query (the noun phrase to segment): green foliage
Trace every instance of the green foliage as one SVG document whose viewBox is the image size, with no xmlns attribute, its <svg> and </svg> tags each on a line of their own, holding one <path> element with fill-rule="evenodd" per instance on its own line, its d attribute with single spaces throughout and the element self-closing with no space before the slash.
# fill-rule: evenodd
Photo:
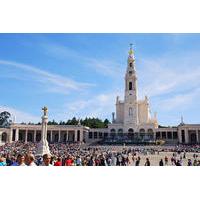
<svg viewBox="0 0 200 200">
<path fill-rule="evenodd" d="M 58 125 L 58 124 L 54 119 L 53 121 L 49 121 L 48 124 L 49 125 Z"/>
<path fill-rule="evenodd" d="M 103 122 L 101 119 L 97 118 L 88 118 L 86 117 L 85 119 L 80 121 L 81 125 L 87 126 L 91 128 L 107 128 L 108 124 L 110 123 L 108 119 L 105 119 Z"/>
<path fill-rule="evenodd" d="M 108 119 L 105 119 L 104 121 L 98 118 L 87 118 L 87 117 L 84 119 L 80 119 L 80 124 L 84 126 L 86 126 L 92 128 L 107 128 L 109 123 L 110 123 Z M 59 123 L 54 120 L 53 121 L 49 121 L 48 124 L 49 125 L 77 125 L 79 124 L 79 120 L 75 117 L 73 117 L 73 118 L 66 121 L 67 122 L 63 121 L 60 121 Z M 38 124 L 37 122 L 37 125 L 41 125 L 40 121 Z"/>
</svg>

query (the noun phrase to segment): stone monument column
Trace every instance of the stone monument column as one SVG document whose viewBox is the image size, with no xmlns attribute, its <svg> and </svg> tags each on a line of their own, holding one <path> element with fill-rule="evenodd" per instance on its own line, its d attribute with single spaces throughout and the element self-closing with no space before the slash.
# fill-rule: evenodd
<svg viewBox="0 0 200 200">
<path fill-rule="evenodd" d="M 42 125 L 41 136 L 41 140 L 38 145 L 36 155 L 39 156 L 43 156 L 45 154 L 50 154 L 50 152 L 47 139 L 47 128 L 48 118 L 48 114 L 47 116 L 48 111 L 47 107 L 46 107 L 42 108 L 42 109 L 44 113 L 42 117 Z"/>
</svg>

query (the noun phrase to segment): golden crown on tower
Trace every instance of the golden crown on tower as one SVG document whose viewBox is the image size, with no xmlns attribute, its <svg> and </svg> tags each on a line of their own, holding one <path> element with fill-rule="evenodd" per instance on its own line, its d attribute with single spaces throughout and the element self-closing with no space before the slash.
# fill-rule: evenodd
<svg viewBox="0 0 200 200">
<path fill-rule="evenodd" d="M 132 49 L 133 44 L 131 42 L 130 47 L 129 54 L 130 56 L 134 54 L 133 47 Z"/>
</svg>

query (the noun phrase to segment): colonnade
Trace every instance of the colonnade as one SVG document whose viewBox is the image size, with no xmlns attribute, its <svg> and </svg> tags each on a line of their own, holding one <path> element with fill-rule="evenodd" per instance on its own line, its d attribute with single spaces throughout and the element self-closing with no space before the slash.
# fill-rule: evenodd
<svg viewBox="0 0 200 200">
<path fill-rule="evenodd" d="M 51 130 L 47 130 L 47 138 L 48 142 L 52 143 L 55 142 L 61 143 L 70 142 L 74 142 L 83 141 L 83 130 L 79 129 L 75 130 L 51 129 L 53 130 L 49 129 Z M 8 137 L 7 142 L 22 141 L 26 143 L 27 142 L 39 142 L 41 138 L 41 129 L 24 129 L 16 128 L 10 130 L 10 133 Z"/>
</svg>

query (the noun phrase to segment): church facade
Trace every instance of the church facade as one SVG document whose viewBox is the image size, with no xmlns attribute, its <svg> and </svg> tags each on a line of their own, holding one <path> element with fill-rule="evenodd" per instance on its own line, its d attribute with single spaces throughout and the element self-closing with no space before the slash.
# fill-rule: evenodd
<svg viewBox="0 0 200 200">
<path fill-rule="evenodd" d="M 184 124 L 183 121 L 175 127 L 159 127 L 158 124 L 156 113 L 151 117 L 149 101 L 147 95 L 141 100 L 138 99 L 137 77 L 134 53 L 132 47 L 131 47 L 128 54 L 127 67 L 125 74 L 125 83 L 124 98 L 122 101 L 117 95 L 116 100 L 116 112 L 112 114 L 112 123 L 108 125 L 108 128 L 99 129 L 93 129 L 80 125 L 73 126 L 71 125 L 48 125 L 47 138 L 48 142 L 52 143 L 57 142 L 63 143 L 70 142 L 82 142 L 91 143 L 103 140 L 106 138 L 112 138 L 121 137 L 126 134 L 129 137 L 141 137 L 153 140 L 163 140 L 167 143 L 172 144 L 182 143 L 183 144 L 195 144 L 200 143 L 200 124 Z M 0 145 L 9 142 L 19 141 L 28 142 L 39 142 L 41 139 L 41 125 L 25 125 L 13 123 L 7 128 L 0 128 Z"/>
</svg>

